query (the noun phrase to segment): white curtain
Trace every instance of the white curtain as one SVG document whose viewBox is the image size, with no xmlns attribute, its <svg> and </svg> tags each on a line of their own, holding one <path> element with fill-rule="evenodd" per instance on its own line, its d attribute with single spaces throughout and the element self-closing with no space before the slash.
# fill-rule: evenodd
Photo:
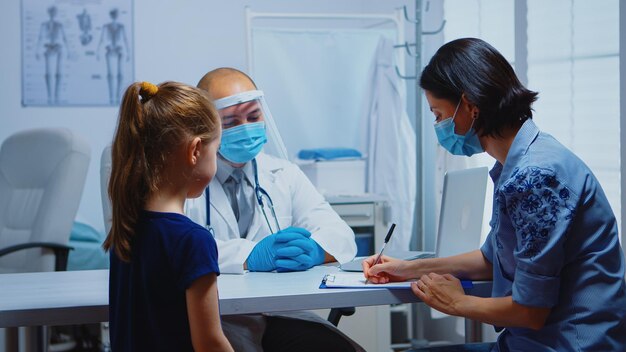
<svg viewBox="0 0 626 352">
<path fill-rule="evenodd" d="M 395 68 L 393 41 L 381 37 L 376 53 L 370 74 L 370 91 L 365 101 L 367 107 L 364 118 L 369 120 L 367 134 L 363 148 L 369 150 L 367 188 L 369 192 L 385 196 L 391 208 L 391 221 L 397 224 L 396 232 L 388 245 L 391 250 L 408 250 L 411 239 L 416 195 L 416 138 L 414 130 L 410 123 L 406 110 L 406 90 L 404 82 L 396 73 Z"/>
<path fill-rule="evenodd" d="M 395 37 L 395 32 L 388 29 L 374 29 L 362 30 L 341 28 L 337 29 L 290 29 L 252 28 L 252 63 L 251 72 L 259 88 L 265 92 L 265 96 L 285 144 L 291 160 L 300 149 L 331 147 L 343 147 L 354 148 L 365 153 L 361 148 L 363 117 L 363 101 L 370 85 L 367 74 L 379 40 L 381 35 Z"/>
<path fill-rule="evenodd" d="M 253 28 L 252 33 L 252 73 L 259 87 L 263 90 L 291 159 L 301 148 L 346 147 L 357 149 L 367 158 L 368 170 L 367 192 L 384 195 L 391 207 L 391 220 L 398 225 L 389 247 L 393 249 L 408 250 L 412 232 L 414 206 L 416 193 L 415 180 L 416 175 L 415 134 L 406 113 L 406 84 L 395 74 L 394 49 L 395 31 L 388 29 L 289 29 Z"/>
</svg>

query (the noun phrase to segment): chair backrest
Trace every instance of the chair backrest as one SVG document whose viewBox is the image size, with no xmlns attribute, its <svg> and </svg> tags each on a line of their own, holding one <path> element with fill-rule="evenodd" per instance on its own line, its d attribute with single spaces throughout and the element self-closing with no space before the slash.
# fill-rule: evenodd
<svg viewBox="0 0 626 352">
<path fill-rule="evenodd" d="M 112 217 L 112 213 L 110 199 L 108 193 L 108 184 L 110 177 L 112 166 L 111 146 L 106 146 L 101 154 L 100 173 L 101 199 L 102 200 L 103 216 L 105 228 L 105 237 L 109 233 L 111 226 Z"/>
<path fill-rule="evenodd" d="M 3 142 L 0 148 L 0 248 L 31 242 L 50 242 L 67 245 L 83 191 L 90 159 L 90 148 L 88 143 L 68 129 L 56 128 L 45 128 L 24 131 L 12 135 Z M 35 248 L 16 252 L 0 257 L 0 272 L 50 271 L 54 269 L 54 256 L 51 250 Z"/>
</svg>

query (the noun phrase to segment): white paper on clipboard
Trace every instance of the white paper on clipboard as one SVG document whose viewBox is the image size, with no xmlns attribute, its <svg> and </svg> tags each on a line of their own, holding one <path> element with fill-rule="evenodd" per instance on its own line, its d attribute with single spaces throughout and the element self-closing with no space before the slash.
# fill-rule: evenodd
<svg viewBox="0 0 626 352">
<path fill-rule="evenodd" d="M 362 273 L 354 272 L 338 272 L 340 273 L 326 274 L 322 280 L 322 284 L 319 288 L 371 288 L 376 289 L 380 288 L 393 289 L 410 289 L 411 282 L 416 281 L 395 282 L 391 282 L 383 284 L 378 284 L 370 282 L 366 282 Z"/>
</svg>

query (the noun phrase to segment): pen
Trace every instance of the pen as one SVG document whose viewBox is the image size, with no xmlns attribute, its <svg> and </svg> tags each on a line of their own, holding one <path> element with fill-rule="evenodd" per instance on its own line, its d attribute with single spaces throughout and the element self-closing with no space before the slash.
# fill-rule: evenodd
<svg viewBox="0 0 626 352">
<path fill-rule="evenodd" d="M 379 263 L 384 250 L 391 237 L 396 226 L 395 222 L 394 224 L 393 222 L 384 240 L 384 241 L 383 245 L 375 261 L 372 266 L 373 266 Z M 366 284 L 368 283 L 368 279 L 367 278 L 365 282 Z"/>
</svg>

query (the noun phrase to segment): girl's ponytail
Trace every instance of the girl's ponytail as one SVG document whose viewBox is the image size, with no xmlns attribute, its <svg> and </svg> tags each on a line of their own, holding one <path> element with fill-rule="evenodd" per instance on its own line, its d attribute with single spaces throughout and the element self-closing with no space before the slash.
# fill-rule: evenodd
<svg viewBox="0 0 626 352">
<path fill-rule="evenodd" d="M 128 86 L 123 98 L 119 115 L 119 121 L 112 148 L 112 170 L 108 188 L 108 192 L 112 206 L 112 223 L 111 232 L 103 244 L 104 250 L 114 249 L 119 258 L 125 261 L 129 261 L 131 252 L 131 241 L 138 218 L 149 191 L 150 182 L 146 180 L 148 164 L 146 159 L 145 144 L 144 104 L 157 94 L 159 88 L 151 83 L 145 82 L 137 83 Z"/>
</svg>

